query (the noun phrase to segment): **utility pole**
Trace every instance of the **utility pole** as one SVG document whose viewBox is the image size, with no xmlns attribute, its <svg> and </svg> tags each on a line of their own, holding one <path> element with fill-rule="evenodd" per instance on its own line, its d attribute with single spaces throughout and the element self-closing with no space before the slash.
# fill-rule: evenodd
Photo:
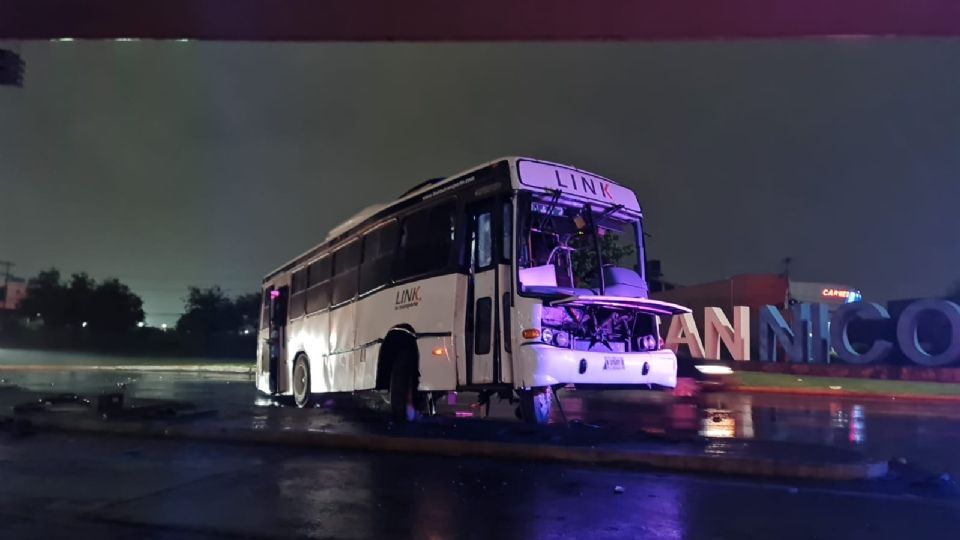
<svg viewBox="0 0 960 540">
<path fill-rule="evenodd" d="M 4 266 L 4 273 L 3 296 L 0 300 L 2 302 L 2 306 L 5 310 L 7 308 L 7 304 L 8 288 L 11 274 L 10 270 L 14 263 L 10 261 L 0 261 L 0 266 Z"/>
<path fill-rule="evenodd" d="M 790 288 L 790 268 L 793 261 L 793 257 L 788 256 L 783 259 L 784 269 L 783 275 L 787 284 L 787 289 L 784 301 L 784 307 L 788 309 L 791 305 L 792 299 Z"/>
</svg>

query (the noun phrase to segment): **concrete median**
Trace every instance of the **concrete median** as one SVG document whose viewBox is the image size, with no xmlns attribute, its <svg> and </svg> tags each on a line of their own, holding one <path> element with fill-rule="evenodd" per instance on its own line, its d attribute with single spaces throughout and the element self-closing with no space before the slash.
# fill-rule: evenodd
<svg viewBox="0 0 960 540">
<path fill-rule="evenodd" d="M 229 443 L 283 445 L 339 450 L 348 450 L 462 457 L 552 462 L 632 468 L 653 468 L 683 472 L 821 480 L 857 480 L 877 478 L 887 474 L 887 462 L 864 459 L 860 454 L 821 446 L 776 443 L 772 442 L 711 440 L 694 442 L 642 441 L 594 444 L 551 444 L 470 439 L 360 433 L 343 433 L 281 429 L 262 429 L 211 424 L 188 424 L 141 422 L 110 422 L 86 418 L 61 419 L 39 415 L 28 418 L 14 417 L 22 423 L 29 422 L 27 429 L 82 434 L 156 438 Z"/>
</svg>

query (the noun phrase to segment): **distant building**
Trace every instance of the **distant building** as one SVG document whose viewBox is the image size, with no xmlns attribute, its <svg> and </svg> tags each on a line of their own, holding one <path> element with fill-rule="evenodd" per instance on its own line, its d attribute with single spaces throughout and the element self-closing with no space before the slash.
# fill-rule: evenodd
<svg viewBox="0 0 960 540">
<path fill-rule="evenodd" d="M 651 296 L 657 299 L 673 302 L 695 308 L 695 313 L 703 307 L 717 307 L 726 308 L 736 306 L 750 306 L 752 311 L 763 305 L 772 305 L 783 310 L 796 303 L 817 303 L 826 304 L 831 312 L 841 305 L 862 300 L 860 291 L 850 286 L 831 282 L 808 282 L 791 279 L 781 274 L 742 274 L 712 282 L 689 285 L 681 285 L 663 281 L 659 261 L 650 261 L 647 267 Z"/>
<path fill-rule="evenodd" d="M 751 356 L 755 358 L 758 351 L 758 313 L 761 306 L 770 305 L 780 310 L 788 321 L 792 318 L 789 311 L 790 306 L 803 303 L 814 303 L 825 304 L 830 314 L 843 304 L 862 300 L 860 291 L 850 286 L 834 283 L 796 281 L 781 274 L 741 274 L 726 279 L 705 283 L 685 286 L 665 283 L 659 287 L 651 286 L 651 298 L 678 304 L 691 308 L 698 328 L 704 328 L 704 307 L 720 307 L 732 323 L 733 306 L 746 306 L 750 308 L 751 341 Z"/>
<path fill-rule="evenodd" d="M 27 283 L 25 279 L 10 276 L 5 285 L 2 276 L 0 276 L 0 299 L 2 299 L 2 303 L 0 303 L 0 310 L 12 310 L 16 309 L 21 301 L 26 297 Z"/>
<path fill-rule="evenodd" d="M 861 293 L 856 289 L 843 284 L 820 282 L 806 282 L 789 279 L 781 274 L 742 274 L 725 279 L 707 283 L 683 286 L 671 284 L 663 290 L 654 292 L 650 295 L 656 299 L 677 303 L 692 308 L 695 316 L 701 315 L 704 307 L 721 307 L 729 315 L 733 306 L 748 306 L 754 314 L 762 305 L 772 305 L 784 311 L 796 303 L 817 303 L 826 304 L 830 313 L 842 304 L 861 301 Z"/>
</svg>

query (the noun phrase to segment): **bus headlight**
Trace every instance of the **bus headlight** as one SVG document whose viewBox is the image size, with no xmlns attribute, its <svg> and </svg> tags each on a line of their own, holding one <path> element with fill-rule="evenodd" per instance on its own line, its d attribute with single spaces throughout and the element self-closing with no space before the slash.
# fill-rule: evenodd
<svg viewBox="0 0 960 540">
<path fill-rule="evenodd" d="M 638 346 L 641 350 L 650 351 L 658 349 L 658 340 L 656 336 L 651 335 L 648 335 L 637 338 Z"/>
<path fill-rule="evenodd" d="M 553 343 L 554 333 L 553 329 L 547 328 L 543 328 L 541 331 L 541 340 L 546 343 Z"/>
<path fill-rule="evenodd" d="M 570 342 L 569 334 L 564 331 L 556 331 L 554 338 L 554 343 L 559 347 L 566 348 L 569 346 Z"/>
</svg>

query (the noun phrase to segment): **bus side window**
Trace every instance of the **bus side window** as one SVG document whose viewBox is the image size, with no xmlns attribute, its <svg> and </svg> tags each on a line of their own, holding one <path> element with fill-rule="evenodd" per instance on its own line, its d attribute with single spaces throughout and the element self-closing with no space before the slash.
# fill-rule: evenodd
<svg viewBox="0 0 960 540">
<path fill-rule="evenodd" d="M 416 260 L 415 244 L 417 236 L 422 236 L 423 232 L 422 221 L 424 217 L 422 213 L 416 213 L 403 218 L 400 224 L 399 241 L 393 272 L 394 279 L 399 280 L 416 274 Z"/>
<path fill-rule="evenodd" d="M 484 269 L 492 265 L 492 241 L 491 212 L 484 212 L 476 215 L 476 231 L 475 247 L 474 270 Z"/>
<path fill-rule="evenodd" d="M 336 305 L 354 298 L 358 291 L 358 283 L 360 254 L 360 242 L 355 240 L 346 244 L 335 252 L 333 265 L 334 269 L 332 283 L 332 304 Z"/>
<path fill-rule="evenodd" d="M 442 270 L 448 266 L 455 233 L 454 203 L 447 203 L 431 209 L 428 222 L 428 232 L 430 236 L 426 242 L 427 252 L 426 271 Z"/>
<path fill-rule="evenodd" d="M 454 204 L 450 202 L 433 208 L 422 210 L 408 216 L 401 221 L 399 247 L 397 251 L 394 278 L 399 280 L 415 276 L 445 270 L 449 264 L 454 232 Z"/>
<path fill-rule="evenodd" d="M 363 254 L 360 269 L 360 283 L 359 290 L 361 294 L 387 284 L 390 278 L 390 270 L 397 241 L 398 226 L 397 222 L 393 221 L 367 234 L 363 241 Z"/>
<path fill-rule="evenodd" d="M 289 318 L 293 319 L 298 317 L 304 315 L 306 306 L 306 293 L 307 269 L 304 268 L 293 273 L 291 277 L 291 293 L 289 301 Z"/>
<path fill-rule="evenodd" d="M 321 258 L 316 261 L 309 266 L 308 274 L 307 313 L 312 313 L 328 307 L 330 303 L 331 258 L 329 255 Z"/>
</svg>

